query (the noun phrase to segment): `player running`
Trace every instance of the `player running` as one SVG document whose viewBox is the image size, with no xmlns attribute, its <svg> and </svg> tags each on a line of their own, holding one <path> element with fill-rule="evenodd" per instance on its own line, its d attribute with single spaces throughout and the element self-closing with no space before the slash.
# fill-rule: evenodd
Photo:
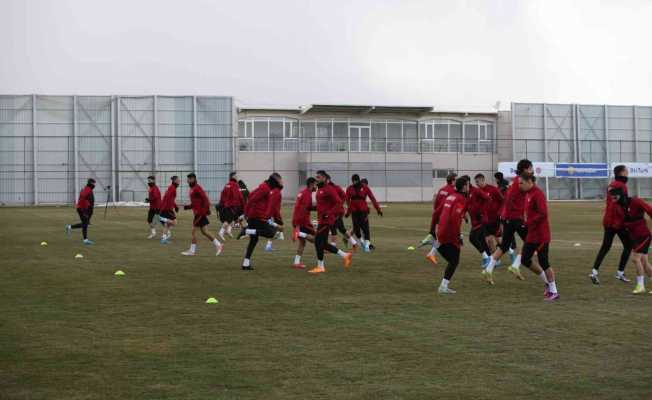
<svg viewBox="0 0 652 400">
<path fill-rule="evenodd" d="M 437 251 L 448 263 L 444 272 L 444 276 L 437 291 L 441 294 L 453 294 L 457 292 L 448 286 L 459 264 L 461 243 L 460 238 L 462 221 L 467 210 L 466 203 L 466 198 L 469 188 L 469 181 L 462 177 L 455 179 L 454 186 L 454 191 L 451 192 L 438 207 L 433 214 L 433 219 L 437 240 L 439 244 Z"/>
<path fill-rule="evenodd" d="M 156 186 L 155 176 L 148 176 L 147 180 L 148 188 L 148 197 L 145 201 L 149 203 L 149 208 L 148 212 L 147 221 L 150 228 L 150 234 L 146 239 L 153 239 L 156 235 L 156 222 L 154 222 L 154 217 L 160 215 L 161 200 L 161 196 L 160 191 L 157 185 Z"/>
<path fill-rule="evenodd" d="M 292 267 L 296 269 L 305 269 L 305 265 L 300 261 L 305 248 L 306 241 L 314 243 L 315 230 L 311 221 L 311 211 L 315 208 L 312 201 L 312 193 L 316 192 L 317 184 L 315 177 L 309 177 L 306 181 L 306 188 L 299 192 L 297 195 L 293 212 L 292 221 L 293 230 L 292 237 L 293 242 L 298 240 L 297 250 Z"/>
<path fill-rule="evenodd" d="M 614 203 L 613 206 L 622 208 L 624 215 L 624 226 L 628 233 L 631 241 L 632 255 L 632 261 L 636 267 L 637 271 L 636 286 L 632 294 L 641 294 L 645 293 L 645 276 L 652 277 L 652 267 L 648 259 L 648 252 L 652 235 L 645 220 L 645 213 L 652 218 L 652 207 L 643 200 L 637 197 L 629 197 L 621 186 L 610 189 L 609 194 Z"/>
<path fill-rule="evenodd" d="M 491 198 L 489 194 L 480 188 L 469 185 L 468 194 L 467 209 L 471 219 L 471 229 L 469 235 L 469 239 L 471 243 L 478 251 L 482 257 L 482 267 L 486 266 L 489 260 L 490 250 L 487 243 L 487 238 L 486 227 L 489 221 L 488 212 L 491 202 Z M 484 178 L 481 173 L 475 176 L 476 185 L 480 177 Z"/>
<path fill-rule="evenodd" d="M 544 296 L 544 300 L 549 301 L 554 301 L 559 299 L 555 278 L 555 273 L 548 260 L 549 245 L 551 240 L 546 199 L 543 192 L 535 183 L 536 179 L 532 173 L 525 172 L 520 175 L 519 184 L 519 188 L 525 195 L 524 214 L 527 233 L 522 252 L 522 264 L 529 268 L 532 272 L 538 275 L 545 284 Z M 536 252 L 538 265 L 533 262 L 533 257 Z"/>
<path fill-rule="evenodd" d="M 513 178 L 512 183 L 506 192 L 503 208 L 501 213 L 501 217 L 503 221 L 502 238 L 500 245 L 491 256 L 486 268 L 482 273 L 486 281 L 492 285 L 494 284 L 493 275 L 493 271 L 497 262 L 501 258 L 503 254 L 508 253 L 517 233 L 524 242 L 527 233 L 527 229 L 523 223 L 523 219 L 525 203 L 525 194 L 519 188 L 519 176 L 524 173 L 533 174 L 533 166 L 531 161 L 524 159 L 518 162 L 517 167 L 517 176 Z M 512 264 L 508 269 L 518 280 L 525 280 L 520 271 L 521 256 L 517 256 Z"/>
<path fill-rule="evenodd" d="M 245 236 L 249 236 L 249 241 L 242 264 L 242 270 L 254 270 L 251 260 L 252 255 L 258 242 L 260 236 L 268 238 L 274 237 L 277 229 L 268 222 L 271 214 L 270 209 L 270 196 L 273 190 L 283 186 L 283 182 L 282 178 L 278 173 L 274 172 L 252 192 L 250 194 L 245 206 L 244 214 L 247 221 L 247 226 L 243 226 L 237 238 L 239 239 Z"/>
<path fill-rule="evenodd" d="M 216 252 L 216 256 L 220 255 L 223 249 L 223 246 L 218 239 L 213 236 L 209 231 L 207 227 L 209 224 L 208 216 L 210 215 L 210 201 L 207 195 L 201 186 L 197 182 L 196 176 L 193 172 L 187 175 L 187 182 L 190 188 L 189 193 L 191 204 L 184 206 L 184 209 L 192 209 L 194 217 L 193 216 L 192 236 L 190 248 L 180 254 L 187 256 L 194 256 L 196 251 L 197 243 L 197 229 L 214 245 Z"/>
<path fill-rule="evenodd" d="M 437 257 L 436 259 L 437 248 L 439 244 L 436 237 L 435 226 L 435 221 L 434 214 L 437 208 L 441 205 L 448 195 L 455 192 L 455 182 L 457 177 L 457 173 L 450 173 L 446 178 L 446 185 L 440 188 L 433 197 L 433 213 L 431 219 L 430 229 L 429 233 L 420 243 L 418 247 L 422 247 L 428 244 L 432 244 L 431 250 L 426 254 L 426 259 L 433 264 L 437 264 Z"/>
<path fill-rule="evenodd" d="M 490 250 L 490 254 L 495 251 L 497 244 L 497 239 L 499 232 L 499 215 L 503 202 L 504 198 L 500 190 L 495 186 L 487 184 L 483 174 L 479 173 L 474 178 L 477 187 L 489 195 L 490 199 L 486 209 L 487 223 L 486 221 L 485 228 L 486 240 Z"/>
<path fill-rule="evenodd" d="M 318 225 L 315 240 L 315 245 L 318 262 L 318 266 L 307 272 L 314 274 L 318 274 L 326 272 L 324 262 L 324 252 L 328 251 L 332 253 L 337 254 L 343 259 L 343 264 L 345 269 L 349 269 L 352 259 L 352 254 L 348 252 L 344 252 L 328 242 L 328 236 L 332 226 L 335 222 L 338 208 L 341 207 L 341 199 L 333 185 L 329 185 L 330 177 L 325 171 L 321 170 L 316 173 L 317 187 L 318 187 L 316 197 L 317 203 Z"/>
<path fill-rule="evenodd" d="M 232 225 L 242 214 L 245 202 L 237 180 L 237 173 L 232 171 L 229 175 L 229 180 L 224 187 L 221 193 L 219 202 L 216 208 L 219 215 L 219 219 L 222 225 L 218 233 L 219 238 L 223 241 L 225 240 L 225 234 L 232 237 Z"/>
<path fill-rule="evenodd" d="M 281 215 L 282 197 L 282 192 L 283 186 L 281 185 L 273 189 L 270 194 L 269 205 L 269 216 L 268 223 L 275 228 L 274 235 L 273 237 L 282 240 L 284 239 L 283 234 L 283 220 Z M 270 239 L 266 242 L 265 251 L 269 252 L 273 250 L 272 244 L 272 240 Z"/>
<path fill-rule="evenodd" d="M 370 252 L 370 237 L 369 216 L 370 210 L 367 203 L 367 197 L 371 200 L 373 206 L 379 216 L 383 215 L 382 211 L 372 191 L 367 185 L 363 184 L 358 174 L 352 175 L 352 184 L 347 188 L 346 193 L 347 212 L 346 216 L 352 216 L 353 234 L 362 242 L 363 251 Z"/>
<path fill-rule="evenodd" d="M 88 228 L 93 213 L 95 200 L 93 191 L 96 182 L 93 178 L 89 178 L 85 187 L 80 192 L 78 200 L 76 204 L 76 209 L 81 222 L 76 224 L 71 225 L 69 224 L 65 226 L 65 231 L 70 236 L 72 229 L 82 229 L 83 243 L 86 245 L 91 245 L 95 242 L 89 239 L 88 238 Z"/>
<path fill-rule="evenodd" d="M 613 170 L 615 178 L 609 185 L 607 189 L 606 204 L 604 212 L 603 222 L 604 234 L 601 247 L 596 257 L 591 274 L 589 276 L 593 284 L 600 284 L 598 276 L 600 265 L 610 250 L 614 237 L 618 236 L 623 246 L 623 250 L 621 255 L 617 273 L 615 277 L 624 282 L 631 282 L 624 274 L 624 270 L 631 253 L 631 240 L 624 226 L 624 209 L 615 203 L 609 193 L 613 189 L 621 189 L 624 197 L 628 196 L 627 182 L 628 178 L 628 170 L 626 166 L 622 165 L 618 165 Z"/>
<path fill-rule="evenodd" d="M 343 219 L 346 215 L 346 211 L 344 205 L 346 202 L 346 193 L 340 186 L 331 181 L 329 183 L 335 190 L 340 199 L 339 205 L 336 211 L 336 216 L 335 223 L 331 227 L 330 236 L 329 240 L 331 245 L 336 246 L 336 239 L 338 231 L 342 235 L 344 243 L 352 245 L 352 251 L 356 251 L 358 242 L 346 228 Z"/>
<path fill-rule="evenodd" d="M 178 207 L 176 203 L 176 197 L 177 193 L 176 190 L 180 183 L 180 180 L 178 176 L 171 176 L 171 184 L 168 186 L 161 202 L 159 219 L 163 227 L 163 232 L 160 241 L 161 244 L 166 244 L 172 236 L 172 227 L 176 225 L 176 214 L 178 211 Z"/>
</svg>

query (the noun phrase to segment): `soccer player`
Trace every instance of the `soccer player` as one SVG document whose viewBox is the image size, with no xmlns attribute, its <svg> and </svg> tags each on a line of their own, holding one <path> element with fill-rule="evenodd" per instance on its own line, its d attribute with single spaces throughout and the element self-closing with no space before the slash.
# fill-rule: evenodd
<svg viewBox="0 0 652 400">
<path fill-rule="evenodd" d="M 344 242 L 350 244 L 352 247 L 352 251 L 356 251 L 357 247 L 357 241 L 346 229 L 343 219 L 346 214 L 346 212 L 344 208 L 347 198 L 345 191 L 338 185 L 331 181 L 329 183 L 335 190 L 340 199 L 339 205 L 336 210 L 336 218 L 334 223 L 331 227 L 330 235 L 331 233 L 330 241 L 331 245 L 336 246 L 336 238 L 338 231 L 342 234 Z M 368 245 L 364 251 L 369 251 Z"/>
<path fill-rule="evenodd" d="M 341 204 L 341 199 L 333 185 L 329 185 L 330 177 L 325 171 L 321 170 L 316 173 L 317 187 L 318 187 L 316 197 L 317 203 L 318 225 L 315 240 L 315 245 L 318 261 L 318 266 L 307 272 L 314 274 L 325 273 L 324 256 L 324 252 L 328 251 L 332 253 L 337 254 L 343 259 L 343 264 L 345 269 L 349 269 L 352 259 L 352 254 L 339 249 L 328 242 L 328 236 L 332 225 L 335 223 L 337 211 Z"/>
<path fill-rule="evenodd" d="M 194 256 L 196 251 L 197 243 L 197 229 L 214 245 L 216 252 L 216 256 L 220 255 L 223 249 L 223 245 L 210 233 L 207 227 L 209 223 L 208 217 L 211 213 L 210 208 L 210 201 L 207 195 L 201 186 L 197 182 L 196 176 L 193 172 L 187 175 L 187 182 L 190 188 L 189 193 L 191 204 L 184 206 L 184 209 L 192 209 L 194 217 L 193 219 L 192 236 L 190 248 L 180 254 L 187 256 Z"/>
<path fill-rule="evenodd" d="M 244 181 L 242 180 L 238 180 L 238 185 L 242 194 L 245 204 L 248 200 L 249 194 L 250 193 L 248 188 Z"/>
<path fill-rule="evenodd" d="M 518 234 L 524 241 L 528 230 L 523 223 L 523 219 L 525 202 L 525 194 L 519 189 L 519 176 L 525 172 L 529 174 L 533 174 L 533 166 L 531 161 L 524 159 L 518 162 L 517 167 L 517 176 L 513 178 L 512 183 L 506 192 L 503 208 L 501 212 L 501 217 L 503 221 L 503 225 L 502 240 L 499 246 L 492 255 L 486 267 L 482 272 L 483 276 L 488 283 L 494 285 L 493 272 L 497 262 L 501 258 L 503 254 L 508 253 L 515 239 L 515 234 Z M 512 264 L 508 269 L 518 279 L 523 280 L 524 278 L 520 272 L 521 257 L 517 256 Z"/>
<path fill-rule="evenodd" d="M 309 177 L 306 181 L 306 188 L 299 192 L 297 195 L 293 212 L 292 221 L 293 229 L 292 240 L 298 242 L 296 253 L 292 267 L 296 269 L 305 269 L 305 265 L 300 261 L 305 248 L 306 241 L 314 243 L 315 230 L 311 221 L 311 211 L 315 208 L 312 201 L 312 193 L 316 191 L 317 185 L 315 177 Z"/>
<path fill-rule="evenodd" d="M 281 215 L 282 197 L 282 192 L 283 186 L 279 184 L 279 187 L 272 189 L 269 200 L 268 223 L 275 228 L 275 233 L 274 237 L 278 238 L 280 240 L 284 240 L 283 233 L 283 220 Z M 265 247 L 265 251 L 273 251 L 272 240 L 268 239 Z"/>
<path fill-rule="evenodd" d="M 148 212 L 147 221 L 151 231 L 147 239 L 153 239 L 156 235 L 156 222 L 154 222 L 154 217 L 160 215 L 161 200 L 161 196 L 160 191 L 156 183 L 154 176 L 148 176 L 147 180 L 148 188 L 148 197 L 146 200 L 149 204 L 149 208 Z"/>
<path fill-rule="evenodd" d="M 161 202 L 159 219 L 163 227 L 163 232 L 160 241 L 161 244 L 166 244 L 172 235 L 172 227 L 176 225 L 176 214 L 178 211 L 178 207 L 176 203 L 176 197 L 177 193 L 176 190 L 180 183 L 180 180 L 178 176 L 171 176 L 171 184 L 168 186 Z"/>
<path fill-rule="evenodd" d="M 483 268 L 488 262 L 490 251 L 487 242 L 486 226 L 488 225 L 488 212 L 491 202 L 491 198 L 489 194 L 480 188 L 469 185 L 468 194 L 467 209 L 471 219 L 471 230 L 469 236 L 470 243 L 478 250 L 482 257 L 482 264 Z M 476 186 L 480 178 L 484 179 L 483 174 L 479 174 L 474 177 Z"/>
<path fill-rule="evenodd" d="M 455 192 L 455 181 L 457 177 L 457 173 L 450 173 L 446 178 L 446 185 L 442 186 L 435 194 L 433 197 L 433 211 L 429 234 L 419 243 L 419 248 L 428 244 L 432 244 L 432 248 L 426 256 L 427 260 L 434 264 L 437 264 L 436 251 L 438 244 L 436 237 L 434 213 L 440 204 L 442 204 L 448 195 Z"/>
<path fill-rule="evenodd" d="M 273 238 L 276 232 L 276 228 L 269 224 L 270 210 L 270 196 L 273 189 L 284 186 L 282 178 L 278 173 L 274 172 L 252 192 L 250 194 L 245 206 L 244 214 L 248 224 L 247 227 L 243 226 L 237 240 L 245 236 L 249 236 L 249 241 L 242 264 L 242 270 L 254 270 L 251 260 L 252 255 L 260 236 L 268 238 Z"/>
<path fill-rule="evenodd" d="M 632 293 L 639 294 L 645 293 L 645 275 L 652 278 L 652 267 L 648 259 L 648 252 L 652 236 L 645 220 L 645 213 L 652 218 L 652 207 L 643 200 L 637 197 L 628 197 L 625 191 L 622 187 L 615 187 L 609 190 L 609 194 L 614 202 L 612 206 L 617 207 L 621 207 L 624 214 L 624 226 L 630 236 L 632 252 L 632 261 L 636 267 L 637 271 L 636 287 Z"/>
<path fill-rule="evenodd" d="M 600 284 L 598 273 L 601 264 L 610 249 L 613 242 L 614 236 L 618 236 L 623 246 L 623 250 L 621 255 L 617 273 L 615 277 L 624 282 L 631 281 L 624 275 L 624 271 L 631 252 L 631 243 L 629 235 L 625 229 L 624 224 L 624 209 L 613 202 L 612 197 L 608 193 L 613 189 L 621 189 L 624 197 L 628 196 L 627 182 L 628 178 L 628 170 L 626 166 L 622 165 L 617 165 L 613 170 L 615 178 L 609 185 L 607 189 L 606 204 L 604 212 L 603 223 L 604 233 L 601 247 L 596 257 L 591 274 L 589 276 L 594 285 Z"/>
<path fill-rule="evenodd" d="M 494 175 L 495 182 L 497 187 L 503 195 L 504 196 L 509 186 L 509 182 L 508 181 L 504 179 L 504 176 L 502 172 L 496 172 Z"/>
<path fill-rule="evenodd" d="M 225 233 L 232 238 L 232 225 L 239 217 L 243 211 L 245 202 L 237 180 L 237 176 L 236 172 L 231 172 L 229 175 L 229 180 L 224 187 L 221 193 L 219 202 L 216 208 L 219 215 L 220 222 L 222 223 L 221 227 L 218 233 L 219 238 L 223 241 L 225 240 Z"/>
<path fill-rule="evenodd" d="M 549 301 L 554 301 L 559 299 L 555 278 L 555 273 L 548 260 L 549 245 L 551 238 L 546 200 L 543 191 L 535 185 L 536 177 L 530 172 L 524 172 L 520 175 L 519 184 L 519 190 L 525 194 L 524 214 L 527 233 L 524 243 L 522 253 L 522 264 L 529 268 L 532 272 L 538 275 L 545 284 L 544 296 L 544 300 Z M 533 262 L 533 257 L 536 252 L 538 265 Z"/>
<path fill-rule="evenodd" d="M 82 229 L 83 241 L 84 245 L 91 245 L 95 242 L 89 239 L 88 238 L 88 229 L 94 208 L 94 195 L 93 190 L 95 186 L 96 182 L 93 178 L 89 178 L 85 187 L 80 192 L 78 200 L 76 204 L 76 209 L 81 222 L 76 224 L 70 225 L 71 224 L 65 226 L 66 233 L 70 235 L 72 229 Z"/>
<path fill-rule="evenodd" d="M 466 197 L 469 187 L 469 181 L 461 177 L 455 180 L 454 185 L 454 191 L 450 193 L 438 207 L 433 214 L 434 219 L 436 237 L 439 243 L 437 251 L 448 263 L 444 273 L 444 276 L 437 291 L 442 294 L 453 294 L 457 292 L 448 286 L 459 264 L 461 243 L 460 238 L 462 221 L 467 210 L 466 203 Z"/>
<path fill-rule="evenodd" d="M 490 254 L 494 252 L 496 248 L 497 239 L 499 232 L 499 213 L 503 203 L 504 198 L 500 190 L 495 186 L 487 184 L 483 174 L 479 173 L 474 178 L 477 187 L 489 195 L 490 200 L 486 210 L 487 216 L 487 221 L 485 228 L 487 243 L 491 251 Z"/>
<path fill-rule="evenodd" d="M 347 211 L 346 216 L 351 216 L 353 225 L 353 234 L 361 240 L 364 252 L 370 252 L 370 240 L 369 217 L 370 210 L 367 203 L 367 197 L 371 200 L 373 206 L 379 216 L 383 215 L 381 208 L 371 190 L 367 185 L 363 184 L 358 174 L 355 174 L 351 176 L 352 184 L 347 188 L 346 193 Z"/>
</svg>

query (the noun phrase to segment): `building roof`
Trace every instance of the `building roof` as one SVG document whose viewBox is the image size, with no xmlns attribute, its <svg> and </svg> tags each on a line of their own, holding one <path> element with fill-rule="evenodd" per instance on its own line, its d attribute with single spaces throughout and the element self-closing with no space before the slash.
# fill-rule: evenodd
<svg viewBox="0 0 652 400">
<path fill-rule="evenodd" d="M 431 106 L 402 106 L 380 105 L 363 105 L 341 104 L 311 104 L 302 106 L 241 106 L 237 109 L 241 112 L 252 111 L 285 111 L 299 114 L 314 113 L 329 113 L 334 114 L 338 113 L 347 114 L 423 114 L 436 112 L 437 113 L 464 114 L 496 114 L 496 111 L 480 110 L 470 111 L 472 110 L 444 110 L 436 109 Z"/>
</svg>

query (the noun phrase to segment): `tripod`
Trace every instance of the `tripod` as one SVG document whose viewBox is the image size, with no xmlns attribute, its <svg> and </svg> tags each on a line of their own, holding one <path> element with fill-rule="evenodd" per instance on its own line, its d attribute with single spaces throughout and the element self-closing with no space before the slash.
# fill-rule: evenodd
<svg viewBox="0 0 652 400">
<path fill-rule="evenodd" d="M 117 212 L 117 206 L 113 198 L 113 191 L 110 189 L 112 188 L 110 185 L 103 188 L 106 194 L 106 200 L 104 214 L 104 220 L 106 220 L 109 202 L 113 203 L 113 208 L 115 208 Z"/>
</svg>

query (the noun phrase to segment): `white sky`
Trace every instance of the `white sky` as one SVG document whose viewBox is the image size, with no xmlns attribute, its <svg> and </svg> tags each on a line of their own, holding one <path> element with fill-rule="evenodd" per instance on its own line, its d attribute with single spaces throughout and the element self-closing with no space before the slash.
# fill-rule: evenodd
<svg viewBox="0 0 652 400">
<path fill-rule="evenodd" d="M 434 105 L 442 108 L 489 109 L 498 99 L 506 109 L 511 101 L 565 102 L 651 105 L 652 101 L 652 0 L 439 1 L 325 0 L 321 1 L 115 0 L 0 0 L 0 94 L 206 94 L 235 96 L 242 105 L 292 105 L 314 103 L 337 103 L 403 105 Z"/>
</svg>

